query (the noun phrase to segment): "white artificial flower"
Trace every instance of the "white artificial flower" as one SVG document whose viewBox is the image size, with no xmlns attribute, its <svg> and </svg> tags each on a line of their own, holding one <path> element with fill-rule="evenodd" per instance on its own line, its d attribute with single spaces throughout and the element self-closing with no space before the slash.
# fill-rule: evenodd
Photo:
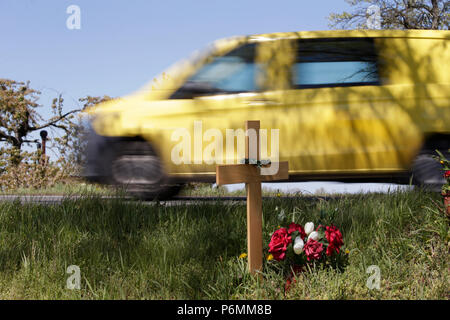
<svg viewBox="0 0 450 320">
<path fill-rule="evenodd" d="M 313 231 L 309 234 L 308 239 L 308 240 L 311 239 L 315 240 L 316 242 L 319 238 L 319 233 L 317 231 Z"/>
<path fill-rule="evenodd" d="M 294 241 L 294 244 L 300 241 L 303 241 L 301 237 L 302 236 L 297 236 Z"/>
<path fill-rule="evenodd" d="M 304 244 L 304 242 L 299 235 L 298 237 L 295 238 L 294 243 L 293 249 L 296 255 L 300 254 L 303 250 Z"/>
<path fill-rule="evenodd" d="M 312 222 L 307 222 L 305 225 L 304 229 L 306 234 L 307 235 L 308 235 L 312 232 L 314 231 L 314 223 Z"/>
</svg>

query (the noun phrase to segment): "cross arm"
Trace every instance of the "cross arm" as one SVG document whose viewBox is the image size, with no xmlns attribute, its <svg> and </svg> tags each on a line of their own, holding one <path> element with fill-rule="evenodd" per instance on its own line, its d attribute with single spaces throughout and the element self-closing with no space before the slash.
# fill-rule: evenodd
<svg viewBox="0 0 450 320">
<path fill-rule="evenodd" d="M 216 166 L 216 184 L 220 185 L 241 183 L 262 182 L 268 182 L 272 181 L 285 180 L 289 178 L 288 169 L 288 162 L 284 161 L 278 163 L 278 173 L 271 175 L 261 175 L 260 168 L 254 165 L 246 164 L 220 165 Z M 274 162 L 270 165 L 276 165 Z"/>
</svg>

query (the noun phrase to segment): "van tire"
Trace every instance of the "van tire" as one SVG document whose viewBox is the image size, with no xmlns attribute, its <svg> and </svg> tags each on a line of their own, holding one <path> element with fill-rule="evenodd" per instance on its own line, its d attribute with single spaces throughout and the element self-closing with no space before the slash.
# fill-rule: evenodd
<svg viewBox="0 0 450 320">
<path fill-rule="evenodd" d="M 443 176 L 443 172 L 441 164 L 432 156 L 437 156 L 437 153 L 434 151 L 437 149 L 443 153 L 445 157 L 449 158 L 448 146 L 447 146 L 443 148 L 436 147 L 435 149 L 429 148 L 422 150 L 415 159 L 412 166 L 413 182 L 416 186 L 421 187 L 428 191 L 436 192 L 440 192 L 444 183 L 446 182 Z"/>
<path fill-rule="evenodd" d="M 133 197 L 143 200 L 165 200 L 169 199 L 178 193 L 181 189 L 181 185 L 172 183 L 164 171 L 159 157 L 150 144 L 145 141 L 137 141 L 118 141 L 112 146 L 107 167 L 108 176 L 107 174 L 108 183 L 121 189 Z"/>
</svg>

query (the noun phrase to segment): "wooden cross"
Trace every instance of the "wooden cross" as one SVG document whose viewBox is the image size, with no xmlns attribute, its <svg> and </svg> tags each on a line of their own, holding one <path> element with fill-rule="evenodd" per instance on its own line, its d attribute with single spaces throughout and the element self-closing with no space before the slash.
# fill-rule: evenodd
<svg viewBox="0 0 450 320">
<path fill-rule="evenodd" d="M 245 164 L 218 165 L 216 168 L 216 184 L 219 185 L 242 183 L 246 183 L 247 205 L 247 233 L 248 265 L 250 273 L 254 274 L 262 269 L 263 254 L 262 241 L 262 197 L 261 182 L 264 182 L 288 179 L 288 162 L 278 162 L 278 172 L 272 175 L 261 175 L 261 167 L 255 164 L 251 164 L 251 160 L 260 161 L 260 152 L 259 137 L 260 121 L 245 121 L 246 134 L 245 147 Z M 252 136 L 257 139 L 250 139 L 252 130 L 257 134 Z M 255 142 L 257 146 L 249 144 Z M 277 165 L 273 163 L 270 165 Z"/>
</svg>

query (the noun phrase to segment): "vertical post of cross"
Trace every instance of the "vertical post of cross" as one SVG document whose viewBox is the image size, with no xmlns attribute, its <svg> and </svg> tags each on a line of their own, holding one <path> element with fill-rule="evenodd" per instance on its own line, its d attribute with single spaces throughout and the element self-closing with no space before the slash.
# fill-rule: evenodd
<svg viewBox="0 0 450 320">
<path fill-rule="evenodd" d="M 288 162 L 284 161 L 283 162 L 273 163 L 278 169 L 276 173 L 261 175 L 261 168 L 262 164 L 260 157 L 260 144 L 259 137 L 260 121 L 245 121 L 246 132 L 245 145 L 245 163 L 241 164 L 216 165 L 216 184 L 219 185 L 242 183 L 246 183 L 247 203 L 247 232 L 248 266 L 251 274 L 255 274 L 262 269 L 263 254 L 262 243 L 262 198 L 261 181 L 266 182 L 284 180 L 289 179 L 288 166 Z"/>
<path fill-rule="evenodd" d="M 256 181 L 246 182 L 247 206 L 247 235 L 248 259 L 249 269 L 252 274 L 262 269 L 262 198 L 261 181 L 255 180 Z M 259 137 L 260 121 L 246 121 L 245 124 L 246 133 L 245 154 L 245 158 L 248 159 L 249 163 L 260 160 L 260 150 Z"/>
</svg>

